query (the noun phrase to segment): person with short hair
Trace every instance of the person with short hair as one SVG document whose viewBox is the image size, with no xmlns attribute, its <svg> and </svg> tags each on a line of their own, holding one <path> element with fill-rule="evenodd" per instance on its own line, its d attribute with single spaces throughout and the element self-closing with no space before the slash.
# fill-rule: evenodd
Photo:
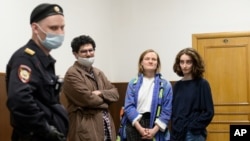
<svg viewBox="0 0 250 141">
<path fill-rule="evenodd" d="M 203 60 L 199 54 L 195 49 L 191 48 L 185 48 L 180 51 L 176 56 L 175 61 L 173 67 L 174 72 L 179 76 L 183 78 L 174 84 L 173 91 L 173 102 L 171 124 L 171 141 L 205 141 L 207 134 L 206 128 L 209 124 L 214 116 L 214 112 L 213 101 L 210 86 L 208 81 L 203 77 L 203 73 L 205 72 L 205 68 Z"/>
<path fill-rule="evenodd" d="M 90 36 L 86 35 L 81 35 L 74 38 L 71 43 L 72 52 L 76 60 L 72 66 L 68 69 L 65 76 L 63 85 L 62 92 L 65 96 L 68 102 L 67 109 L 69 113 L 70 126 L 69 131 L 69 141 L 116 141 L 116 131 L 115 127 L 114 122 L 108 108 L 111 103 L 117 102 L 119 98 L 119 94 L 117 88 L 112 84 L 101 70 L 93 66 L 94 61 L 95 57 L 96 45 L 94 40 Z"/>
<path fill-rule="evenodd" d="M 7 103 L 7 106 L 10 112 L 11 122 L 13 129 L 11 140 L 14 141 L 66 141 L 68 130 L 68 117 L 67 112 L 59 100 L 59 96 L 61 83 L 58 76 L 55 73 L 55 64 L 56 60 L 50 55 L 50 51 L 61 46 L 64 40 L 64 28 L 65 24 L 63 11 L 62 7 L 57 4 L 42 3 L 35 7 L 32 12 L 30 18 L 30 23 L 32 31 L 32 38 L 23 46 L 13 53 L 7 65 L 6 70 Z"/>
<path fill-rule="evenodd" d="M 170 82 L 163 78 L 160 72 L 161 68 L 161 63 L 160 58 L 157 52 L 151 49 L 149 49 L 142 52 L 139 58 L 138 65 L 138 75 L 130 81 L 127 87 L 125 99 L 124 110 L 124 114 L 121 121 L 121 127 L 119 131 L 119 137 L 121 141 L 166 141 L 170 138 L 168 125 L 171 117 L 172 109 L 172 87 Z"/>
</svg>

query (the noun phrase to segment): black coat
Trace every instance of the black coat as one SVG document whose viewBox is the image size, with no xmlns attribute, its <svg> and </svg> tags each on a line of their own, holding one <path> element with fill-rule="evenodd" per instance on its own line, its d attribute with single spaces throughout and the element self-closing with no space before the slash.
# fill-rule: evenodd
<svg viewBox="0 0 250 141">
<path fill-rule="evenodd" d="M 49 55 L 48 56 L 37 46 L 33 40 L 30 40 L 27 44 L 16 51 L 12 56 L 7 65 L 6 72 L 6 84 L 8 97 L 7 102 L 7 106 L 10 112 L 11 118 L 11 124 L 14 130 L 13 136 L 18 138 L 24 136 L 33 136 L 41 139 L 49 130 L 48 125 L 52 125 L 56 127 L 58 131 L 62 132 L 66 137 L 68 130 L 68 120 L 67 113 L 64 107 L 60 104 L 59 97 L 60 83 L 58 82 L 58 78 L 55 74 L 54 65 L 56 61 Z"/>
</svg>

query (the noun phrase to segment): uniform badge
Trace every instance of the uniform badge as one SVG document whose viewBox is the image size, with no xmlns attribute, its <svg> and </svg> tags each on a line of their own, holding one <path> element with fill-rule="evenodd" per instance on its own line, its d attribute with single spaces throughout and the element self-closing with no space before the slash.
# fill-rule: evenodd
<svg viewBox="0 0 250 141">
<path fill-rule="evenodd" d="M 25 65 L 20 65 L 18 71 L 18 75 L 20 80 L 24 83 L 28 83 L 30 79 L 31 74 L 31 70 L 30 67 L 29 67 Z"/>
<path fill-rule="evenodd" d="M 57 6 L 55 6 L 54 9 L 55 12 L 60 13 L 60 8 Z"/>
</svg>

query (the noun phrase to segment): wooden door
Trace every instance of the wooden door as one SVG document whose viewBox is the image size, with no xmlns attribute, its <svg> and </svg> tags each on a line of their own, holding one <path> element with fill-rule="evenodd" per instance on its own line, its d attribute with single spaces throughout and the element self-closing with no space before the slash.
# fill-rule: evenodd
<svg viewBox="0 0 250 141">
<path fill-rule="evenodd" d="M 250 32 L 234 32 L 230 33 L 192 34 L 193 42 L 193 48 L 197 49 L 203 58 L 205 63 L 206 70 L 205 77 L 209 82 L 212 90 L 213 102 L 214 100 L 215 115 L 211 123 L 207 128 L 208 132 L 208 136 L 207 141 L 229 141 L 229 134 L 230 124 L 250 124 L 250 90 L 249 92 L 250 86 Z"/>
</svg>

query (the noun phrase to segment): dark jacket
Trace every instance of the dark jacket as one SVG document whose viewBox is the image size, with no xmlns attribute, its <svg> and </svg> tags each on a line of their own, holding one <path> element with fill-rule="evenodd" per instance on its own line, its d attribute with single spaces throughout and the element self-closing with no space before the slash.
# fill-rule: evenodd
<svg viewBox="0 0 250 141">
<path fill-rule="evenodd" d="M 7 101 L 7 106 L 10 112 L 11 118 L 11 124 L 14 130 L 13 133 L 13 140 L 17 139 L 24 136 L 31 136 L 42 139 L 49 131 L 48 125 L 52 125 L 56 127 L 59 132 L 63 133 L 66 137 L 68 130 L 68 120 L 67 113 L 64 107 L 59 103 L 59 97 L 60 83 L 57 82 L 57 77 L 55 73 L 54 67 L 55 61 L 50 55 L 48 56 L 37 46 L 33 40 L 30 40 L 27 44 L 16 51 L 12 56 L 7 65 L 6 72 L 6 81 L 8 98 Z"/>
</svg>

